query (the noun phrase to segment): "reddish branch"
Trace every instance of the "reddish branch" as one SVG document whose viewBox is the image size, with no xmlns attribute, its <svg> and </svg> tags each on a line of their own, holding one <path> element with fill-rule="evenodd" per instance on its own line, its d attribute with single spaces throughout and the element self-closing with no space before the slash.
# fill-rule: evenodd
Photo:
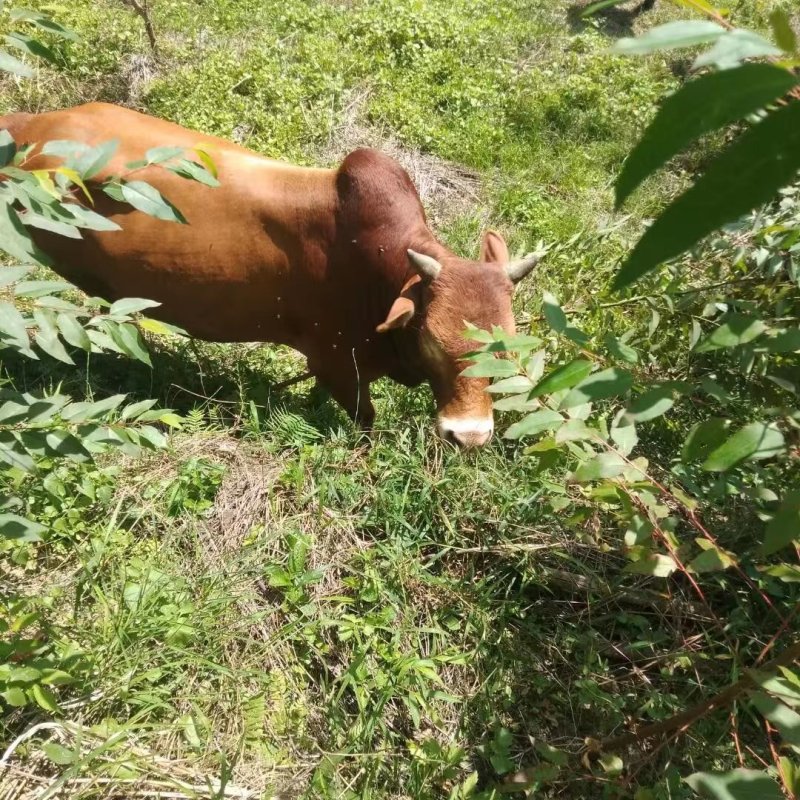
<svg viewBox="0 0 800 800">
<path fill-rule="evenodd" d="M 715 709 L 727 707 L 743 693 L 754 688 L 757 684 L 749 674 L 745 674 L 741 679 L 713 697 L 702 702 L 665 720 L 643 727 L 638 730 L 607 739 L 601 742 L 599 750 L 603 752 L 615 751 L 632 744 L 640 743 L 648 739 L 664 735 L 676 729 L 685 729 Z M 763 666 L 764 671 L 772 670 L 780 666 L 786 666 L 800 660 L 800 641 L 796 641 L 780 655 Z"/>
</svg>

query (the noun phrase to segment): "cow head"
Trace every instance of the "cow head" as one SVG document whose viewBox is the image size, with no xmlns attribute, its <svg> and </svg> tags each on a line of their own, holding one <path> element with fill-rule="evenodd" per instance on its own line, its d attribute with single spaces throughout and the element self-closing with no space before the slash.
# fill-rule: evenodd
<svg viewBox="0 0 800 800">
<path fill-rule="evenodd" d="M 462 447 L 482 446 L 490 440 L 494 429 L 491 397 L 486 391 L 489 379 L 463 377 L 460 373 L 470 364 L 463 359 L 478 343 L 463 338 L 464 321 L 488 331 L 497 326 L 512 334 L 515 328 L 511 302 L 515 284 L 527 275 L 540 258 L 536 254 L 511 262 L 505 240 L 498 234 L 490 230 L 484 235 L 479 261 L 464 260 L 450 255 L 436 259 L 429 255 L 408 250 L 408 258 L 414 273 L 393 304 L 386 319 L 376 330 L 383 332 L 408 326 L 412 321 L 419 332 L 420 358 L 437 403 L 438 431 L 442 437 Z"/>
</svg>

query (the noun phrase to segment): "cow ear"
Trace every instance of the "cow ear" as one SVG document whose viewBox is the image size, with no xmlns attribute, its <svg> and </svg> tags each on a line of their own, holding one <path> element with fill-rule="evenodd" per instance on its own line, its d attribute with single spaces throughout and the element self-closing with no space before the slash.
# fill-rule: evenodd
<svg viewBox="0 0 800 800">
<path fill-rule="evenodd" d="M 406 297 L 400 296 L 394 302 L 384 322 L 378 325 L 375 330 L 379 333 L 383 333 L 387 331 L 404 327 L 408 324 L 415 314 L 416 307 L 413 301 Z"/>
<path fill-rule="evenodd" d="M 388 331 L 405 327 L 411 320 L 416 312 L 420 297 L 421 278 L 416 274 L 406 283 L 390 309 L 386 319 L 375 328 L 378 333 L 383 333 Z"/>
<path fill-rule="evenodd" d="M 485 232 L 482 240 L 480 252 L 480 260 L 484 262 L 504 264 L 508 263 L 510 259 L 509 251 L 505 241 L 500 234 L 493 230 L 489 230 Z"/>
</svg>

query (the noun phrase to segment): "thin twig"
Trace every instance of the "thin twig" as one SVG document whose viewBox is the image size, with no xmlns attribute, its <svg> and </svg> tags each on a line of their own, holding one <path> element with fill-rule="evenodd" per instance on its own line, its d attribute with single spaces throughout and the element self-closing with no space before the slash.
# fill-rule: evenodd
<svg viewBox="0 0 800 800">
<path fill-rule="evenodd" d="M 686 728 L 715 709 L 728 706 L 742 694 L 756 686 L 755 679 L 746 673 L 742 678 L 713 697 L 704 701 L 665 720 L 645 726 L 637 731 L 625 733 L 602 741 L 599 749 L 603 752 L 609 752 L 656 737 L 664 735 L 680 728 Z M 763 670 L 771 670 L 777 667 L 791 664 L 800 659 L 800 641 L 797 641 L 776 658 L 764 665 Z"/>
<path fill-rule="evenodd" d="M 141 0 L 122 0 L 123 3 L 133 9 L 142 19 L 144 23 L 146 33 L 153 53 L 157 53 L 158 49 L 155 31 L 152 22 L 147 4 L 147 0 L 139 1 Z"/>
</svg>

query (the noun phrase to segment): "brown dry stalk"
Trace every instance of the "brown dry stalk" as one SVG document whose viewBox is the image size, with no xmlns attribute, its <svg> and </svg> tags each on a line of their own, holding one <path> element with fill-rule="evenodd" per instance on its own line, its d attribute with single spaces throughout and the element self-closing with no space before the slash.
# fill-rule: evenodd
<svg viewBox="0 0 800 800">
<path fill-rule="evenodd" d="M 756 682 L 749 674 L 745 674 L 741 679 L 713 697 L 667 719 L 644 727 L 638 730 L 600 741 L 590 740 L 587 748 L 580 756 L 581 763 L 588 767 L 588 758 L 601 753 L 609 753 L 633 744 L 639 744 L 648 739 L 671 734 L 672 738 L 677 738 L 701 718 L 716 709 L 729 706 L 746 691 L 755 688 Z M 507 776 L 497 788 L 503 794 L 522 791 L 525 787 L 531 785 L 532 776 L 528 769 Z M 765 671 L 788 665 L 800 660 L 800 641 L 797 641 L 780 655 L 762 667 Z M 665 740 L 657 749 L 669 740 Z"/>
<path fill-rule="evenodd" d="M 155 32 L 152 22 L 147 4 L 147 0 L 122 0 L 123 3 L 133 9 L 143 20 L 146 32 L 152 50 L 155 54 L 158 50 Z"/>
<path fill-rule="evenodd" d="M 598 749 L 602 752 L 609 752 L 656 737 L 666 734 L 678 728 L 686 728 L 715 709 L 728 706 L 742 694 L 756 686 L 755 680 L 746 673 L 742 678 L 713 697 L 703 701 L 667 719 L 624 734 L 601 741 Z M 786 666 L 800 659 L 800 641 L 796 641 L 780 655 L 763 666 L 761 670 L 768 671 L 781 666 Z"/>
</svg>

